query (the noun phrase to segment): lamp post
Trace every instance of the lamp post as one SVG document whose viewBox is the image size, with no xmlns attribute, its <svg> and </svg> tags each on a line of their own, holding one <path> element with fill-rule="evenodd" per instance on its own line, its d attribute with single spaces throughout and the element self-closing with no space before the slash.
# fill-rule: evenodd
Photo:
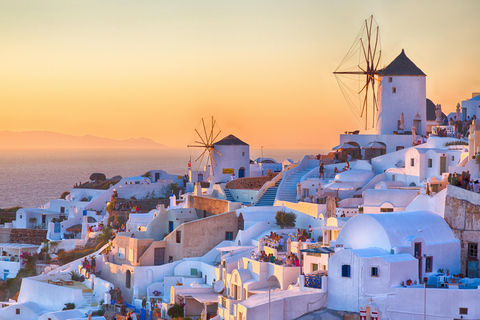
<svg viewBox="0 0 480 320">
<path fill-rule="evenodd" d="M 426 276 L 424 279 L 424 320 L 426 320 L 426 291 L 428 279 Z"/>
<path fill-rule="evenodd" d="M 269 295 L 268 293 L 268 320 L 270 320 L 270 303 L 271 299 L 270 284 L 270 277 L 267 279 L 269 288 L 268 291 Z"/>
</svg>

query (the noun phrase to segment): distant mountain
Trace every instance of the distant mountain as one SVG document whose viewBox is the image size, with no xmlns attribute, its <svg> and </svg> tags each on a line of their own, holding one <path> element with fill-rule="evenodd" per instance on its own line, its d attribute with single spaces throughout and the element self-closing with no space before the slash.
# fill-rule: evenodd
<svg viewBox="0 0 480 320">
<path fill-rule="evenodd" d="M 73 149 L 92 148 L 110 148 L 114 149 L 131 148 L 144 149 L 165 148 L 166 146 L 158 143 L 150 139 L 144 138 L 120 140 L 98 137 L 90 135 L 81 136 L 81 137 L 46 131 L 30 131 L 22 132 L 0 131 L 0 149 L 43 149 L 56 148 L 60 149 L 69 148 Z"/>
</svg>

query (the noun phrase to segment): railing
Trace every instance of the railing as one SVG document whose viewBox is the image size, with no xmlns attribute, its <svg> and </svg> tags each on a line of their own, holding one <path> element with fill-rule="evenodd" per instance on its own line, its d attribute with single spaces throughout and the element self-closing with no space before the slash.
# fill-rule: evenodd
<svg viewBox="0 0 480 320">
<path fill-rule="evenodd" d="M 432 129 L 432 133 L 433 135 L 437 135 L 437 130 L 438 132 L 441 128 L 442 129 L 446 132 L 447 136 L 453 137 L 455 132 L 455 126 L 451 125 L 453 126 L 447 125 L 449 126 L 433 126 Z"/>
<path fill-rule="evenodd" d="M 321 289 L 322 288 L 322 284 L 321 277 L 313 276 L 309 276 L 305 275 L 304 278 L 304 285 L 305 287 Z"/>
<path fill-rule="evenodd" d="M 259 191 L 258 190 L 256 202 L 258 202 L 264 194 L 269 188 L 274 187 L 277 182 L 283 178 L 286 172 L 298 166 L 299 165 L 295 163 L 290 165 L 284 170 L 278 174 L 271 180 L 265 183 Z"/>
</svg>

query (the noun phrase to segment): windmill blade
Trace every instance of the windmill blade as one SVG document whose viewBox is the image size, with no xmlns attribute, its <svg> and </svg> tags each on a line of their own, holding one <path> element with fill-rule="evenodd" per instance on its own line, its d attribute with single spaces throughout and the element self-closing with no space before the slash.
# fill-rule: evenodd
<svg viewBox="0 0 480 320">
<path fill-rule="evenodd" d="M 203 157 L 203 156 L 208 149 L 205 149 L 201 154 L 202 155 L 198 156 L 198 158 L 194 161 L 197 162 L 200 157 Z"/>
<path fill-rule="evenodd" d="M 196 128 L 195 131 L 199 137 L 203 142 L 205 145 L 206 143 L 202 137 L 197 130 Z M 203 119 L 202 120 L 203 122 Z"/>
<path fill-rule="evenodd" d="M 205 151 L 208 149 L 205 149 L 201 156 L 201 159 L 198 165 L 197 170 L 198 172 L 203 161 L 203 158 L 205 154 Z"/>
<path fill-rule="evenodd" d="M 214 132 L 215 122 L 217 122 L 213 119 L 213 115 L 212 117 L 212 123 L 210 135 L 210 139 L 212 139 Z M 213 140 L 210 140 L 210 143 L 213 144 Z"/>
<path fill-rule="evenodd" d="M 215 149 L 211 149 L 214 150 L 216 152 L 221 156 L 223 156 L 223 154 L 222 154 L 218 151 Z"/>
<path fill-rule="evenodd" d="M 212 141 L 212 146 L 214 143 L 214 142 L 220 134 L 222 131 L 220 130 Z"/>
<path fill-rule="evenodd" d="M 213 156 L 212 149 L 210 150 L 209 151 L 211 162 L 212 160 L 215 164 L 216 166 L 217 164 Z"/>
<path fill-rule="evenodd" d="M 206 142 L 207 146 L 209 143 L 208 137 L 206 131 L 205 122 L 204 124 L 204 120 L 202 117 L 202 122 L 204 130 L 205 136 L 205 140 L 207 140 L 207 144 Z"/>
</svg>

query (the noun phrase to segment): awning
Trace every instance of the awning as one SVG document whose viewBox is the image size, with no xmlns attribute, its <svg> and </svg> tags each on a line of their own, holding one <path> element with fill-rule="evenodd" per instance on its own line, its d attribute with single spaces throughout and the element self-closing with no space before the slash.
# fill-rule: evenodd
<svg viewBox="0 0 480 320">
<path fill-rule="evenodd" d="M 219 295 L 218 294 L 210 293 L 197 293 L 193 294 L 189 294 L 184 297 L 190 297 L 201 303 L 206 304 L 218 303 L 218 299 Z"/>
<path fill-rule="evenodd" d="M 66 229 L 67 232 L 81 232 L 82 230 L 82 224 L 77 224 L 75 225 L 74 225 Z"/>
<path fill-rule="evenodd" d="M 334 250 L 331 249 L 327 247 L 315 247 L 317 248 L 312 248 L 304 249 L 300 250 L 300 252 L 305 253 L 329 254 L 334 253 Z"/>
<path fill-rule="evenodd" d="M 334 150 L 338 150 L 343 149 L 341 150 L 353 149 L 357 149 L 358 147 L 354 145 L 347 143 L 343 143 L 339 145 L 334 147 L 334 148 L 331 149 Z"/>
<path fill-rule="evenodd" d="M 386 148 L 385 144 L 379 142 L 373 141 L 364 146 L 362 146 L 362 149 L 386 149 Z"/>
</svg>

